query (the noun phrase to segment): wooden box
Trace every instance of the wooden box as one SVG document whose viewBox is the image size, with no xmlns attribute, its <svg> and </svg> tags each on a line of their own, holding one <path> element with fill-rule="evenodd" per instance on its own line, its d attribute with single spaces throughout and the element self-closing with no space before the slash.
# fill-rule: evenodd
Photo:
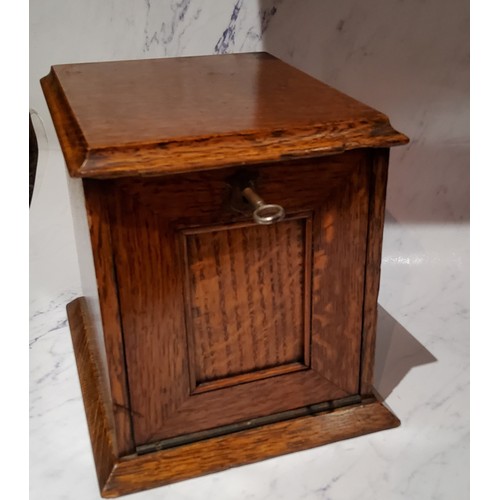
<svg viewBox="0 0 500 500">
<path fill-rule="evenodd" d="M 408 138 L 394 130 L 385 116 L 264 53 L 247 54 L 81 64 L 54 66 L 42 85 L 69 171 L 70 189 L 85 296 L 68 304 L 68 313 L 101 494 L 112 497 L 399 425 L 399 420 L 373 396 L 371 386 L 389 147 L 406 143 Z"/>
</svg>

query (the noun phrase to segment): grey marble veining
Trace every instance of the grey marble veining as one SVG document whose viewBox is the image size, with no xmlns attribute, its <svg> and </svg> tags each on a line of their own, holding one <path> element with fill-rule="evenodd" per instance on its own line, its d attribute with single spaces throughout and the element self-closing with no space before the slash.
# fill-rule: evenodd
<svg viewBox="0 0 500 500">
<path fill-rule="evenodd" d="M 243 0 L 238 0 L 235 4 L 232 11 L 229 22 L 215 46 L 214 51 L 215 54 L 220 54 L 238 52 L 248 52 L 252 50 L 262 50 L 262 45 L 268 26 L 283 0 L 275 0 L 271 2 L 263 2 L 253 5 L 259 5 L 257 16 L 253 16 L 252 22 L 248 24 L 248 13 L 241 11 L 250 3 Z"/>
<path fill-rule="evenodd" d="M 99 496 L 65 310 L 66 303 L 81 293 L 63 160 L 38 83 L 51 64 L 265 50 L 388 114 L 394 126 L 411 137 L 410 145 L 392 150 L 384 244 L 375 376 L 375 387 L 402 421 L 401 428 L 317 448 L 130 496 L 139 499 L 263 499 L 460 500 L 468 498 L 469 396 L 468 106 L 468 9 L 465 0 L 388 1 L 376 4 L 360 1 L 240 0 L 209 2 L 198 0 L 92 0 L 69 2 L 50 0 L 31 6 L 30 102 L 40 146 L 39 168 L 30 214 L 30 428 L 31 496 L 33 500 L 95 499 Z"/>
</svg>

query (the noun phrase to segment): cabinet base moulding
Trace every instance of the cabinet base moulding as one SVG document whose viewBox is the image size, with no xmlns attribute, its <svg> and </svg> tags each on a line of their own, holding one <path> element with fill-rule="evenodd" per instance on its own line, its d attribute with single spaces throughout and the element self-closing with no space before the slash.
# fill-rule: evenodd
<svg viewBox="0 0 500 500">
<path fill-rule="evenodd" d="M 400 420 L 373 396 L 364 397 L 359 403 L 311 415 L 302 416 L 257 427 L 141 455 L 135 454 L 119 456 L 115 439 L 111 404 L 105 382 L 105 376 L 96 351 L 96 330 L 91 323 L 84 298 L 80 297 L 68 304 L 67 311 L 78 371 L 100 489 L 103 497 L 110 498 L 168 484 L 246 464 L 358 436 L 399 426 Z"/>
</svg>

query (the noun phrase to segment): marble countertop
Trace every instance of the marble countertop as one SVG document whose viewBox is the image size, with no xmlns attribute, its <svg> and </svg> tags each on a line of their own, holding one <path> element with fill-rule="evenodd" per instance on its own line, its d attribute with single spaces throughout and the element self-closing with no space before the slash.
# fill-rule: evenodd
<svg viewBox="0 0 500 500">
<path fill-rule="evenodd" d="M 375 374 L 375 388 L 403 423 L 399 428 L 340 442 L 132 495 L 130 499 L 205 499 L 230 500 L 403 499 L 407 500 L 440 499 L 461 500 L 469 497 L 469 370 L 468 259 L 469 231 L 467 223 L 443 222 L 400 224 L 388 214 L 384 237 L 383 261 Z M 37 181 L 30 211 L 30 300 L 31 317 L 30 340 L 30 438 L 31 500 L 98 499 L 99 495 L 65 309 L 66 303 L 81 294 L 68 198 L 51 196 L 53 189 L 65 182 L 63 159 L 59 150 L 41 151 Z"/>
</svg>

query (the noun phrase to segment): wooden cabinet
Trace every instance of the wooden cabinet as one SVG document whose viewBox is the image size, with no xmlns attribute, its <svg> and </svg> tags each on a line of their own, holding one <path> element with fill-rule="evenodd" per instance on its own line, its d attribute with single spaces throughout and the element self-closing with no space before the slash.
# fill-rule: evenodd
<svg viewBox="0 0 500 500">
<path fill-rule="evenodd" d="M 67 307 L 102 496 L 115 496 L 398 425 L 398 419 L 373 397 L 371 385 L 384 206 L 389 146 L 407 143 L 407 138 L 393 129 L 384 115 L 326 86 L 265 53 L 54 66 L 42 84 L 68 167 L 82 271 L 86 295 Z"/>
</svg>

